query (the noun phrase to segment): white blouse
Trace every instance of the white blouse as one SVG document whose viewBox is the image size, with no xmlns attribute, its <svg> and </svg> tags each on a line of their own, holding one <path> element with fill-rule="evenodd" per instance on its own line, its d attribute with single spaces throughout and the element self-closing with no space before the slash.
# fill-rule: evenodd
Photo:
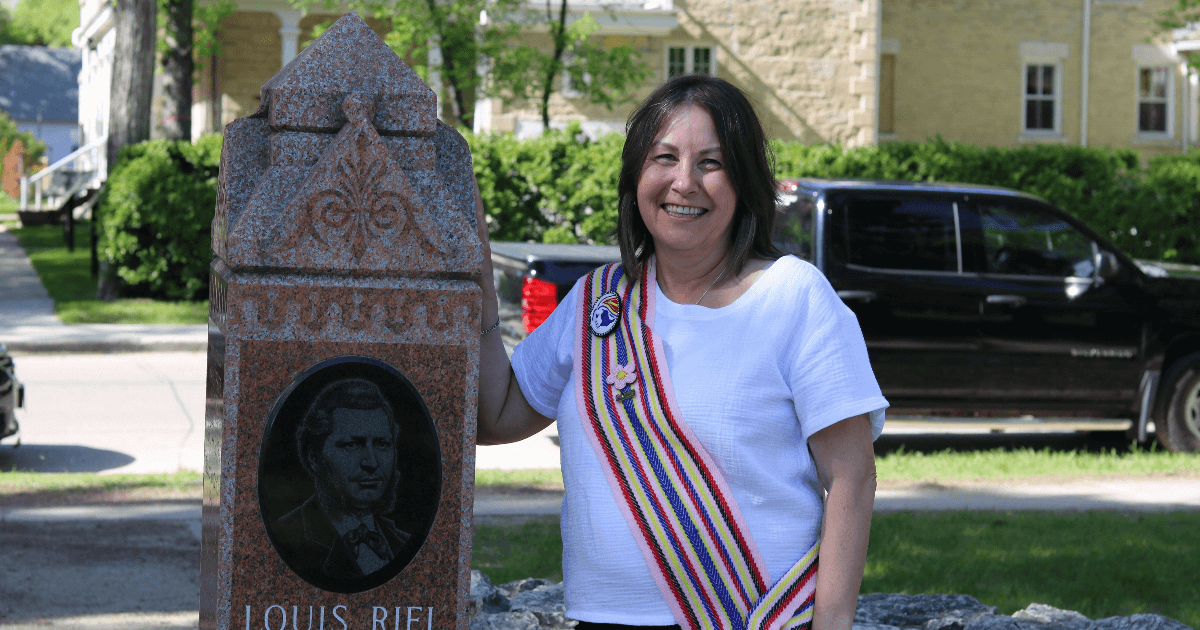
<svg viewBox="0 0 1200 630">
<path fill-rule="evenodd" d="M 887 404 L 874 377 L 858 322 L 815 266 L 788 255 L 772 263 L 740 298 L 721 309 L 674 304 L 658 288 L 653 330 L 662 341 L 681 416 L 714 459 L 727 482 L 774 582 L 800 558 L 820 536 L 824 494 L 806 443 L 809 436 L 841 420 L 869 412 L 874 438 L 881 433 Z M 581 279 L 550 317 L 517 347 L 511 361 L 522 392 L 536 411 L 557 419 L 566 494 L 562 511 L 563 563 L 567 616 L 582 621 L 636 625 L 668 625 L 676 623 L 614 498 L 579 417 L 572 382 Z"/>
</svg>

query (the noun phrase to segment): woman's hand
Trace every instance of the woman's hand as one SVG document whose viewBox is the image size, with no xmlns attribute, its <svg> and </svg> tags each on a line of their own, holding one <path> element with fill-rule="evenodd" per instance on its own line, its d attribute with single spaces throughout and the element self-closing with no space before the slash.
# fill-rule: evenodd
<svg viewBox="0 0 1200 630">
<path fill-rule="evenodd" d="M 808 440 L 821 482 L 827 492 L 814 607 L 813 630 L 848 630 L 852 628 L 858 594 L 864 570 L 876 484 L 876 475 L 870 422 L 867 415 L 860 415 L 836 423 L 816 433 Z"/>
<path fill-rule="evenodd" d="M 481 341 L 480 352 L 477 444 L 486 445 L 514 442 L 537 433 L 554 421 L 536 412 L 527 402 L 514 375 L 498 327 L 484 335 Z M 499 321 L 498 302 L 493 276 L 488 228 L 478 184 L 473 178 L 478 232 L 483 251 L 482 272 L 478 283 L 483 293 L 481 323 L 484 331 Z"/>
</svg>

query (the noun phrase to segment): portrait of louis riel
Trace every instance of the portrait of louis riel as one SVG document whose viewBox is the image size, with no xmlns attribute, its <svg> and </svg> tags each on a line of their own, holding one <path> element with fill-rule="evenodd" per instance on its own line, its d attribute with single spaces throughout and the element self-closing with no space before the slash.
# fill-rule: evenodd
<svg viewBox="0 0 1200 630">
<path fill-rule="evenodd" d="M 431 513 L 421 514 L 431 498 L 419 491 L 422 463 L 414 468 L 412 460 L 422 460 L 414 443 L 428 443 L 433 435 L 420 436 L 428 422 L 414 420 L 416 408 L 392 392 L 387 396 L 375 379 L 346 376 L 344 368 L 335 374 L 341 378 L 318 378 L 302 400 L 292 403 L 289 423 L 275 417 L 274 454 L 264 458 L 260 484 L 273 483 L 275 492 L 259 489 L 265 520 L 279 555 L 303 579 L 327 591 L 354 592 L 382 584 L 401 570 L 416 552 L 428 530 Z M 271 440 L 263 444 L 265 454 L 270 452 Z"/>
</svg>

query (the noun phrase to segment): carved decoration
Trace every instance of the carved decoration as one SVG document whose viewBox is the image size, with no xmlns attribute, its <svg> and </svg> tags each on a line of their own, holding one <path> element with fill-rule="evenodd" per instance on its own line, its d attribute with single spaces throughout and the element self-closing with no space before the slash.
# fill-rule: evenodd
<svg viewBox="0 0 1200 630">
<path fill-rule="evenodd" d="M 415 229 L 419 235 L 418 241 L 443 254 L 450 252 L 430 211 L 412 200 L 421 200 L 371 123 L 374 113 L 374 104 L 369 94 L 352 93 L 343 100 L 342 106 L 348 121 L 309 173 L 308 182 L 288 203 L 273 231 L 276 237 L 263 241 L 268 257 L 288 257 L 296 251 L 303 236 L 311 237 L 317 246 L 336 258 L 348 252 L 355 266 L 372 254 L 377 258 L 389 258 L 405 239 L 407 231 Z"/>
</svg>

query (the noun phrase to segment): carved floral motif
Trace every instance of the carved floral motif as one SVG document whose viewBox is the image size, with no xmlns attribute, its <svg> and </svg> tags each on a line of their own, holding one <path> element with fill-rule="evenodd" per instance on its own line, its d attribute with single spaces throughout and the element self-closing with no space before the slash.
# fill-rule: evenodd
<svg viewBox="0 0 1200 630">
<path fill-rule="evenodd" d="M 307 225 L 310 235 L 325 247 L 347 246 L 356 261 L 361 258 L 370 243 L 384 240 L 403 228 L 408 214 L 408 203 L 403 195 L 385 185 L 387 172 L 387 160 L 379 160 L 367 134 L 359 133 L 354 139 L 357 150 L 340 152 L 333 167 L 336 187 L 319 189 L 304 198 L 302 202 L 311 218 Z"/>
</svg>

